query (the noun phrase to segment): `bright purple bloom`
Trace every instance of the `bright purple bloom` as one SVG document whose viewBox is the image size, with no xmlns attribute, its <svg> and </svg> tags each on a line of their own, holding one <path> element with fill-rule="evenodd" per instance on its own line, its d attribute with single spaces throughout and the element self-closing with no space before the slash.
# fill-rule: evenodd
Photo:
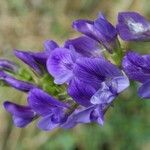
<svg viewBox="0 0 150 150">
<path fill-rule="evenodd" d="M 149 90 L 150 86 L 149 82 L 150 84 L 150 55 L 145 55 L 141 56 L 141 55 L 135 52 L 131 52 L 131 51 L 127 53 L 123 59 L 122 65 L 124 69 L 124 70 L 130 79 L 135 80 L 143 84 L 139 89 L 139 91 L 138 92 L 140 97 L 145 98 L 150 98 L 150 92 Z"/>
<path fill-rule="evenodd" d="M 76 102 L 84 107 L 82 110 L 74 113 L 68 118 L 76 118 L 73 120 L 75 120 L 72 125 L 70 125 L 70 121 L 68 119 L 67 123 L 65 123 L 64 127 L 70 126 L 74 126 L 73 124 L 81 123 L 83 122 L 86 123 L 96 121 L 100 124 L 102 125 L 104 120 L 104 114 L 107 108 L 111 105 L 112 101 L 116 98 L 119 93 L 126 89 L 129 85 L 129 81 L 127 77 L 114 65 L 109 62 L 102 57 L 100 58 L 84 58 L 77 60 L 76 64 L 73 71 L 75 76 L 71 81 L 69 85 L 68 92 L 68 93 Z M 84 119 L 87 118 L 86 120 Z"/>
<path fill-rule="evenodd" d="M 110 51 L 108 52 L 112 52 L 112 50 L 115 45 L 117 36 L 117 32 L 116 30 L 110 22 L 108 22 L 106 18 L 100 13 L 97 19 L 93 21 L 80 19 L 73 22 L 73 28 L 82 33 L 90 37 L 99 42 L 108 50 Z"/>
<path fill-rule="evenodd" d="M 15 72 L 14 73 L 18 71 L 19 67 L 18 65 L 11 61 L 4 59 L 0 59 L 0 70 L 4 70 L 9 71 Z"/>
<path fill-rule="evenodd" d="M 81 58 L 82 60 L 82 57 L 100 57 L 102 54 L 102 50 L 98 42 L 90 38 L 85 36 L 80 36 L 82 37 L 74 38 L 76 39 L 67 40 L 64 45 L 64 47 L 57 48 L 53 51 L 51 53 L 47 61 L 47 69 L 50 74 L 54 77 L 54 81 L 56 84 L 60 84 L 67 83 L 73 78 L 73 68 L 76 62 L 76 60 Z"/>
<path fill-rule="evenodd" d="M 35 114 L 32 109 L 28 106 L 19 105 L 12 102 L 7 101 L 5 102 L 4 103 L 4 107 L 12 116 L 14 124 L 18 127 L 22 127 L 20 128 L 24 127 L 30 123 L 34 119 L 35 115 Z"/>
<path fill-rule="evenodd" d="M 65 111 L 68 106 L 64 103 L 59 101 L 51 96 L 45 92 L 39 89 L 34 89 L 29 92 L 28 99 L 29 106 L 35 111 L 37 115 L 41 117 L 40 121 L 38 123 L 38 127 L 43 130 L 51 130 L 55 128 L 60 126 L 65 120 L 66 119 L 65 115 Z"/>
<path fill-rule="evenodd" d="M 107 79 L 107 75 L 101 82 L 102 77 L 101 79 L 100 75 L 101 76 L 99 73 L 99 83 L 97 78 L 95 83 L 94 72 L 93 73 L 93 78 L 94 79 L 90 79 L 91 82 L 87 82 L 87 84 L 84 80 L 84 82 L 76 78 L 72 79 L 69 85 L 68 92 L 68 93 L 77 103 L 86 107 L 87 107 L 94 104 L 110 104 L 115 98 L 118 94 L 124 90 L 129 86 L 129 82 L 126 76 L 118 74 L 118 76 L 109 76 Z M 92 81 L 93 80 L 93 83 Z"/>
<path fill-rule="evenodd" d="M 74 39 L 71 39 L 66 41 L 64 47 L 69 49 L 71 45 L 72 46 L 73 46 L 76 52 L 80 54 L 85 57 L 97 57 L 101 55 L 102 55 L 102 49 L 100 44 L 96 41 L 91 38 L 90 38 L 86 36 L 82 36 Z"/>
<path fill-rule="evenodd" d="M 9 85 L 18 90 L 25 92 L 27 92 L 36 87 L 37 86 L 33 84 L 28 82 L 23 81 L 16 79 L 10 75 L 4 72 L 5 71 L 0 71 L 0 80 L 2 80 L 8 84 Z"/>
<path fill-rule="evenodd" d="M 123 40 L 128 41 L 150 41 L 150 22 L 147 20 L 141 15 L 135 12 L 122 12 L 118 14 L 118 22 L 117 29 L 120 36 Z"/>
</svg>

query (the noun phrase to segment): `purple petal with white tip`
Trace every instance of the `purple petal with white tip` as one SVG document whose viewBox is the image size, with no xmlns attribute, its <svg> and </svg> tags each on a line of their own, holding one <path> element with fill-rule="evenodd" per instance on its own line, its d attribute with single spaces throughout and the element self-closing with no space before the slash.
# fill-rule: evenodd
<svg viewBox="0 0 150 150">
<path fill-rule="evenodd" d="M 141 15 L 136 12 L 120 12 L 118 15 L 118 22 L 117 29 L 121 38 L 126 41 L 150 41 L 150 22 Z"/>
</svg>

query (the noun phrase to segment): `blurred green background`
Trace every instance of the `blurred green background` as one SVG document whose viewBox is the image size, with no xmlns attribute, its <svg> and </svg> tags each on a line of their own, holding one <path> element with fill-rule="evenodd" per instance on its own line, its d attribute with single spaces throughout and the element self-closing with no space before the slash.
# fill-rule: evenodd
<svg viewBox="0 0 150 150">
<path fill-rule="evenodd" d="M 0 87 L 0 150 L 150 150 L 150 121 L 149 117 L 150 113 L 150 102 L 145 100 L 140 100 L 136 93 L 137 84 L 133 83 L 131 87 L 118 97 L 113 108 L 108 111 L 106 115 L 106 121 L 104 127 L 100 127 L 96 124 L 84 125 L 80 125 L 73 129 L 67 130 L 57 129 L 51 132 L 43 132 L 37 129 L 35 123 L 30 124 L 27 128 L 21 129 L 14 127 L 9 114 L 3 109 L 2 104 L 4 100 L 10 100 L 22 103 L 26 103 L 26 95 L 19 92 L 13 89 Z M 12 49 L 16 48 L 24 50 L 42 50 L 42 44 L 44 40 L 49 39 L 55 40 L 61 45 L 65 39 L 76 37 L 79 33 L 75 32 L 71 27 L 71 22 L 76 19 L 82 18 L 91 19 L 95 18 L 98 12 L 100 11 L 104 12 L 110 21 L 115 25 L 117 18 L 117 13 L 121 11 L 137 11 L 143 15 L 150 19 L 150 0 L 0 0 L 0 54 L 1 58 L 7 58 L 14 60 L 15 58 L 12 53 Z M 142 53 L 149 53 L 150 50 L 148 46 L 149 43 L 136 43 L 132 42 L 131 44 L 125 43 L 124 46 L 128 48 L 134 49 Z"/>
</svg>

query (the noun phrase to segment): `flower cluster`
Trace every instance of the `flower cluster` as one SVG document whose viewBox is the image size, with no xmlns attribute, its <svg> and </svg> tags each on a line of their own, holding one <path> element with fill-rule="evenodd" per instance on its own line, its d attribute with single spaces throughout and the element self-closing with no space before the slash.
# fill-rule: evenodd
<svg viewBox="0 0 150 150">
<path fill-rule="evenodd" d="M 81 123 L 85 123 L 96 122 L 102 126 L 104 123 L 104 117 L 106 112 L 112 105 L 117 96 L 127 88 L 130 86 L 130 80 L 134 80 L 142 83 L 138 90 L 138 93 L 141 98 L 148 99 L 150 98 L 150 55 L 141 55 L 133 51 L 126 52 L 126 50 L 122 48 L 119 41 L 119 37 L 125 41 L 150 41 L 150 22 L 136 12 L 122 12 L 118 14 L 118 22 L 116 27 L 109 22 L 101 12 L 94 21 L 81 19 L 74 21 L 72 27 L 83 34 L 82 36 L 65 41 L 64 45 L 60 46 L 55 42 L 51 40 L 44 41 L 44 51 L 38 52 L 15 50 L 14 51 L 15 56 L 26 64 L 29 68 L 27 69 L 10 61 L 3 59 L 0 60 L 0 80 L 3 85 L 10 86 L 16 89 L 27 93 L 27 100 L 26 105 L 21 105 L 8 101 L 4 101 L 4 107 L 12 116 L 14 124 L 18 127 L 24 127 L 33 121 L 39 119 L 37 125 L 39 129 L 48 131 L 58 127 L 65 128 L 71 128 Z"/>
</svg>

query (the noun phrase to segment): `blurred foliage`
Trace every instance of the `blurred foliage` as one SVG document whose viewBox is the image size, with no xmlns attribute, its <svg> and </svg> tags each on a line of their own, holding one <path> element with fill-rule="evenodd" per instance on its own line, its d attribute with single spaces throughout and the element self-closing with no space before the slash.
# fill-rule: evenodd
<svg viewBox="0 0 150 150">
<path fill-rule="evenodd" d="M 4 111 L 2 104 L 4 100 L 11 100 L 20 103 L 26 103 L 26 95 L 8 87 L 0 88 L 0 102 L 1 106 L 0 113 L 0 149 L 3 150 L 59 150 L 150 150 L 150 122 L 149 118 L 150 112 L 150 105 L 149 101 L 140 100 L 137 96 L 136 91 L 137 85 L 133 83 L 132 86 L 117 98 L 113 108 L 110 109 L 106 115 L 106 121 L 104 127 L 100 127 L 96 124 L 84 125 L 80 125 L 73 129 L 67 130 L 57 129 L 51 132 L 43 132 L 37 129 L 35 122 L 24 129 L 21 129 L 14 127 L 9 114 Z M 47 39 L 51 39 L 55 40 L 61 44 L 65 39 L 74 37 L 79 34 L 71 29 L 71 22 L 76 19 L 81 18 L 94 18 L 100 10 L 105 13 L 109 20 L 115 24 L 118 11 L 137 11 L 145 16 L 150 17 L 150 0 L 69 0 L 0 0 L 0 53 L 1 57 L 8 58 L 14 60 L 16 60 L 12 53 L 13 48 L 28 50 L 41 50 L 43 41 Z M 142 53 L 150 52 L 149 51 L 148 43 L 141 43 L 133 42 L 129 44 L 125 43 L 126 48 L 134 49 Z M 47 89 L 48 85 L 45 83 L 45 89 L 54 94 L 58 90 L 52 83 L 51 89 Z M 26 75 L 27 79 L 29 80 L 31 76 Z M 46 81 L 51 80 L 46 78 L 42 79 Z M 54 86 L 54 91 L 52 90 Z"/>
</svg>

